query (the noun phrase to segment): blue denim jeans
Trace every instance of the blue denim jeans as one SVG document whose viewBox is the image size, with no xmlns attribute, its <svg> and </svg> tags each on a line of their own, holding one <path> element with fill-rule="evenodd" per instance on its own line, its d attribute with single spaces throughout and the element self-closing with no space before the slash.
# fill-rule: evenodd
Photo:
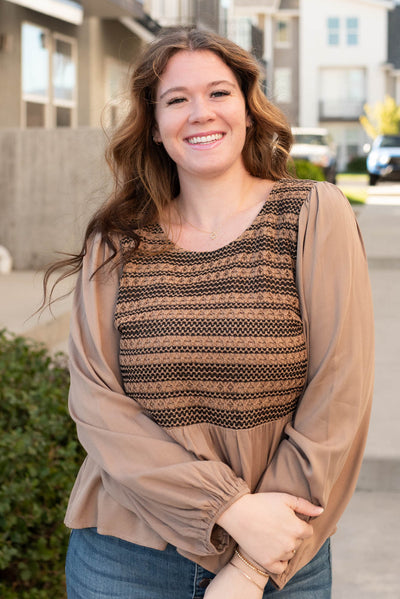
<svg viewBox="0 0 400 599">
<path fill-rule="evenodd" d="M 174 547 L 169 545 L 164 552 L 120 540 L 111 536 L 99 535 L 94 528 L 72 530 L 66 561 L 66 570 L 68 599 L 203 599 L 208 583 L 215 575 L 195 563 L 179 555 Z M 279 599 L 331 599 L 331 573 L 330 544 L 328 540 L 311 562 L 299 571 L 282 590 L 278 591 L 270 580 L 265 589 L 263 599 L 275 596 Z"/>
</svg>

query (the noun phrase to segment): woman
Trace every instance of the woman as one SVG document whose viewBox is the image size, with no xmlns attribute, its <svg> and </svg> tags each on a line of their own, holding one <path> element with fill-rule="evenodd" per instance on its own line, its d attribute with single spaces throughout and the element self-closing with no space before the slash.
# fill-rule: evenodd
<svg viewBox="0 0 400 599">
<path fill-rule="evenodd" d="M 267 101 L 260 88 L 258 67 L 252 57 L 233 43 L 208 32 L 179 30 L 166 33 L 151 43 L 137 65 L 131 81 L 131 111 L 112 140 L 108 156 L 116 179 L 113 197 L 90 222 L 81 254 L 63 263 L 79 273 L 70 333 L 70 410 L 87 455 L 71 495 L 65 522 L 72 530 L 66 566 L 68 598 L 107 598 L 188 599 L 193 597 L 261 599 L 277 592 L 282 599 L 328 598 L 331 584 L 329 538 L 355 487 L 365 442 L 372 394 L 373 344 L 371 300 L 364 249 L 351 208 L 336 186 L 289 178 L 286 167 L 292 134 L 282 114 Z"/>
</svg>

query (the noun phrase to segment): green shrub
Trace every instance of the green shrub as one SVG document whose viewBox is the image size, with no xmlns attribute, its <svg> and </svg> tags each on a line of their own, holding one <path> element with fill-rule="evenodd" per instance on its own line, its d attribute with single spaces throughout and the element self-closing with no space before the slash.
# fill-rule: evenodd
<svg viewBox="0 0 400 599">
<path fill-rule="evenodd" d="M 289 161 L 288 166 L 289 172 L 294 176 L 300 179 L 308 179 L 318 181 L 324 181 L 325 177 L 323 171 L 320 167 L 309 162 L 305 160 L 299 160 L 295 159 Z"/>
<path fill-rule="evenodd" d="M 366 161 L 366 157 L 364 156 L 358 156 L 353 158 L 348 162 L 347 167 L 347 172 L 352 173 L 365 173 L 367 172 Z"/>
<path fill-rule="evenodd" d="M 23 338 L 12 335 L 3 330 L 0 334 L 0 396 L 1 400 L 0 423 L 0 598 L 5 599 L 60 599 L 65 597 L 64 566 L 65 554 L 68 541 L 68 532 L 63 523 L 63 519 L 70 490 L 83 456 L 83 452 L 76 439 L 75 426 L 67 413 L 67 398 L 69 377 L 64 356 L 51 357 L 45 348 Z"/>
</svg>

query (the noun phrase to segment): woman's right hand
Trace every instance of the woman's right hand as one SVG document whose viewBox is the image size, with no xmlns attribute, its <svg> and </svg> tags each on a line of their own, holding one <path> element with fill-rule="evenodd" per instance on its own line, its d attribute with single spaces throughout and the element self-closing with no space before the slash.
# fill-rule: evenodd
<svg viewBox="0 0 400 599">
<path fill-rule="evenodd" d="M 296 514 L 300 514 L 311 517 L 316 517 L 322 513 L 323 509 L 302 498 L 283 493 L 258 493 L 244 495 L 227 509 L 216 522 L 229 533 L 248 556 L 269 572 L 280 575 L 287 567 L 287 562 L 291 559 L 303 540 L 311 537 L 313 533 L 312 525 L 299 518 Z"/>
</svg>

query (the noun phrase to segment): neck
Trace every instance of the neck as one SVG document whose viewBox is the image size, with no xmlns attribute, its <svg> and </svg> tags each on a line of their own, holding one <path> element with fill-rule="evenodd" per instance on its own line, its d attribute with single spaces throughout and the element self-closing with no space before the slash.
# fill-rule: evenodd
<svg viewBox="0 0 400 599">
<path fill-rule="evenodd" d="M 250 191 L 254 185 L 261 181 L 253 177 L 243 168 L 233 174 L 230 172 L 215 179 L 199 179 L 180 177 L 181 191 L 176 204 L 177 211 L 184 219 L 188 219 L 191 223 L 206 230 L 215 230 L 227 217 L 246 208 L 252 195 Z"/>
</svg>

